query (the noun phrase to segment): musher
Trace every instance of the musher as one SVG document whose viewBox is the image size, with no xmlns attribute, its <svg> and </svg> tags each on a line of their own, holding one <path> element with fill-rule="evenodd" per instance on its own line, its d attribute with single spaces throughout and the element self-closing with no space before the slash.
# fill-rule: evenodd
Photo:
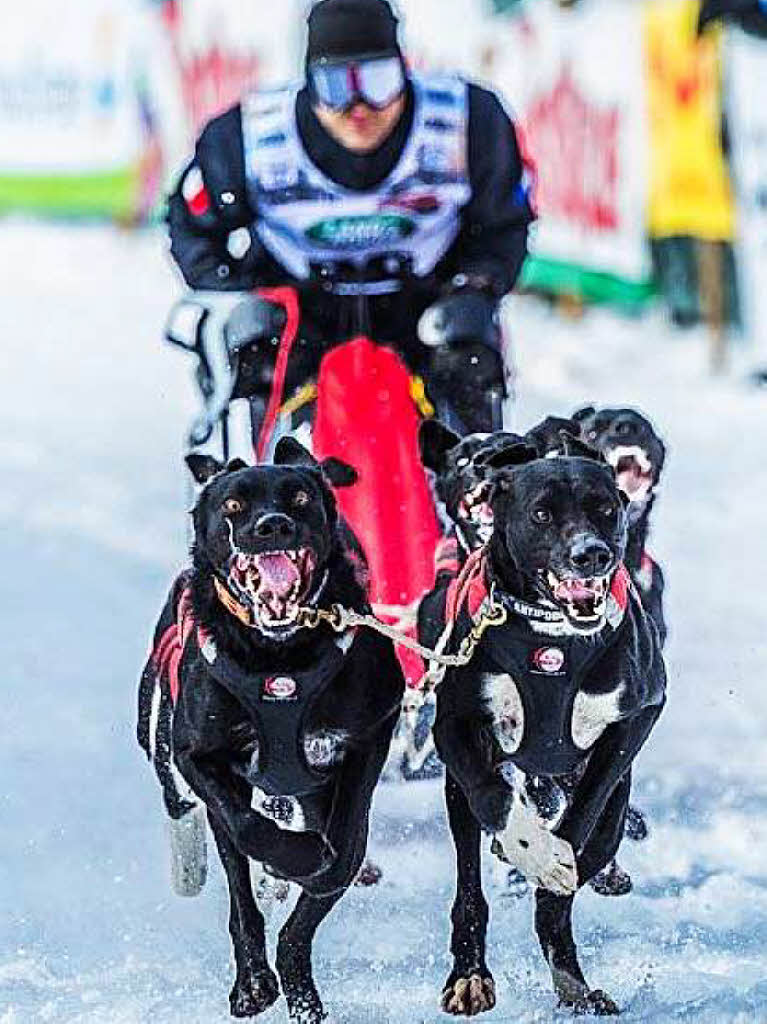
<svg viewBox="0 0 767 1024">
<path fill-rule="evenodd" d="M 415 74 L 408 69 L 398 42 L 396 17 L 386 0 L 320 0 L 309 13 L 305 81 L 302 86 L 254 91 L 207 125 L 168 205 L 171 252 L 189 286 L 194 290 L 249 291 L 259 286 L 300 285 L 304 313 L 299 339 L 291 355 L 287 393 L 313 377 L 327 346 L 338 339 L 342 305 L 350 294 L 365 293 L 372 337 L 399 350 L 411 372 L 421 375 L 439 415 L 461 433 L 499 428 L 505 387 L 497 309 L 500 298 L 512 289 L 526 254 L 529 223 L 534 219 L 526 172 L 514 127 L 497 95 L 456 75 Z M 265 343 L 262 385 L 268 391 L 275 350 Z"/>
</svg>

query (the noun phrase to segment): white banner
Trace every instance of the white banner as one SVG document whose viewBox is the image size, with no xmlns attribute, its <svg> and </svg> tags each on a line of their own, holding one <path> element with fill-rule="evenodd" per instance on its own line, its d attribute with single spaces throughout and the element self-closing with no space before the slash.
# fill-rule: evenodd
<svg viewBox="0 0 767 1024">
<path fill-rule="evenodd" d="M 493 78 L 504 92 L 521 125 L 526 146 L 537 167 L 539 221 L 534 248 L 535 254 L 640 281 L 649 274 L 649 255 L 646 241 L 647 133 L 641 5 L 595 0 L 564 9 L 547 0 L 528 5 L 522 17 L 496 19 L 491 64 Z"/>
<path fill-rule="evenodd" d="M 651 271 L 646 233 L 647 171 L 647 119 L 641 5 L 610 0 L 586 0 L 565 10 L 550 0 L 536 0 L 517 15 L 492 15 L 483 0 L 401 0 L 408 54 L 417 65 L 455 68 L 500 90 L 517 122 L 538 174 L 537 200 L 539 216 L 531 246 L 535 255 L 641 282 Z"/>
<path fill-rule="evenodd" d="M 176 0 L 165 5 L 166 21 L 181 79 L 185 107 L 189 123 L 189 133 L 193 138 L 211 117 L 237 102 L 247 87 L 294 80 L 301 71 L 300 56 L 305 27 L 306 0 L 282 0 L 269 4 L 252 0 Z"/>
<path fill-rule="evenodd" d="M 726 104 L 731 140 L 731 159 L 737 202 L 737 220 L 736 231 L 738 264 L 743 296 L 742 306 L 746 332 L 754 348 L 754 360 L 762 367 L 767 366 L 767 103 L 767 40 L 750 37 L 737 30 L 731 30 L 727 42 L 727 85 Z"/>
<path fill-rule="evenodd" d="M 137 82 L 137 47 L 146 45 L 146 25 L 136 3 L 129 0 L 81 0 L 64 8 L 54 0 L 29 0 L 4 5 L 0 49 L 0 174 L 76 174 L 122 170 L 140 157 L 142 134 Z"/>
</svg>

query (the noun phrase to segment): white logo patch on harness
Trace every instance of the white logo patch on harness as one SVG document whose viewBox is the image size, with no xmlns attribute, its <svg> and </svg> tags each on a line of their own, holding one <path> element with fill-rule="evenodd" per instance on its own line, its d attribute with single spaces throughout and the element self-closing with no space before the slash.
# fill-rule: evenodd
<svg viewBox="0 0 767 1024">
<path fill-rule="evenodd" d="M 263 696 L 265 700 L 276 701 L 291 701 L 297 699 L 297 693 L 298 689 L 296 681 L 290 677 L 282 676 L 269 677 L 265 680 L 263 688 Z"/>
<path fill-rule="evenodd" d="M 560 674 L 565 662 L 565 656 L 561 648 L 555 647 L 542 647 L 534 651 L 531 658 L 534 670 L 548 674 Z"/>
</svg>

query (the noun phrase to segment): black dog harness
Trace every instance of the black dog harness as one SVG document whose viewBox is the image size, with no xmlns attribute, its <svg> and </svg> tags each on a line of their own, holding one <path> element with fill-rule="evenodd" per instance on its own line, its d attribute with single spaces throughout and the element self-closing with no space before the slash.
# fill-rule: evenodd
<svg viewBox="0 0 767 1024">
<path fill-rule="evenodd" d="M 507 613 L 505 621 L 484 632 L 472 660 L 472 673 L 486 675 L 487 685 L 510 686 L 513 697 L 508 720 L 499 722 L 505 734 L 513 738 L 505 749 L 496 735 L 498 765 L 509 760 L 524 771 L 534 775 L 564 775 L 574 771 L 583 761 L 587 749 L 577 746 L 573 738 L 573 717 L 576 698 L 591 668 L 611 648 L 625 616 L 631 585 L 628 571 L 621 565 L 615 573 L 608 598 L 607 621 L 597 634 L 585 636 L 568 629 L 564 613 L 544 604 L 526 602 L 506 593 L 492 594 L 492 601 L 503 603 Z M 456 617 L 450 644 L 457 649 L 491 599 L 486 580 L 487 570 L 484 558 L 476 561 L 473 579 L 464 579 L 463 587 L 448 595 L 448 614 Z M 438 701 L 438 711 L 450 715 L 453 701 L 441 684 L 440 688 L 446 700 Z M 492 676 L 510 677 L 495 683 Z"/>
<path fill-rule="evenodd" d="M 312 652 L 311 665 L 305 670 L 280 673 L 273 671 L 246 671 L 226 653 L 218 649 L 211 634 L 197 623 L 193 616 L 190 590 L 186 586 L 181 592 L 176 607 L 175 622 L 164 632 L 155 652 L 157 671 L 167 678 L 174 703 L 178 700 L 182 677 L 182 657 L 184 669 L 200 656 L 205 660 L 207 672 L 245 708 L 258 733 L 259 747 L 257 771 L 250 777 L 252 782 L 267 793 L 275 796 L 302 795 L 322 789 L 329 781 L 328 772 L 314 769 L 306 760 L 303 741 L 306 721 L 316 701 L 338 675 L 354 643 L 356 630 L 352 628 L 338 636 L 320 635 Z"/>
</svg>

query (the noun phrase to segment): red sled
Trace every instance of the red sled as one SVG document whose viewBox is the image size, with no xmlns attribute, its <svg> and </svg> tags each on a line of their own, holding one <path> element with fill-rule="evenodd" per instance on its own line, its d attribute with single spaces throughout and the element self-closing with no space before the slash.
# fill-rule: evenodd
<svg viewBox="0 0 767 1024">
<path fill-rule="evenodd" d="M 340 490 L 337 495 L 340 510 L 361 543 L 368 562 L 371 584 L 371 600 L 379 617 L 394 623 L 414 637 L 417 602 L 434 584 L 434 553 L 441 536 L 428 480 L 419 456 L 418 439 L 419 416 L 411 396 L 411 377 L 402 359 L 392 350 L 359 336 L 330 351 L 323 359 L 318 380 L 318 394 L 312 433 L 314 454 L 318 459 L 335 456 L 354 466 L 360 477 L 354 486 Z M 409 685 L 413 686 L 422 678 L 424 664 L 417 654 L 400 646 L 397 651 Z"/>
</svg>

